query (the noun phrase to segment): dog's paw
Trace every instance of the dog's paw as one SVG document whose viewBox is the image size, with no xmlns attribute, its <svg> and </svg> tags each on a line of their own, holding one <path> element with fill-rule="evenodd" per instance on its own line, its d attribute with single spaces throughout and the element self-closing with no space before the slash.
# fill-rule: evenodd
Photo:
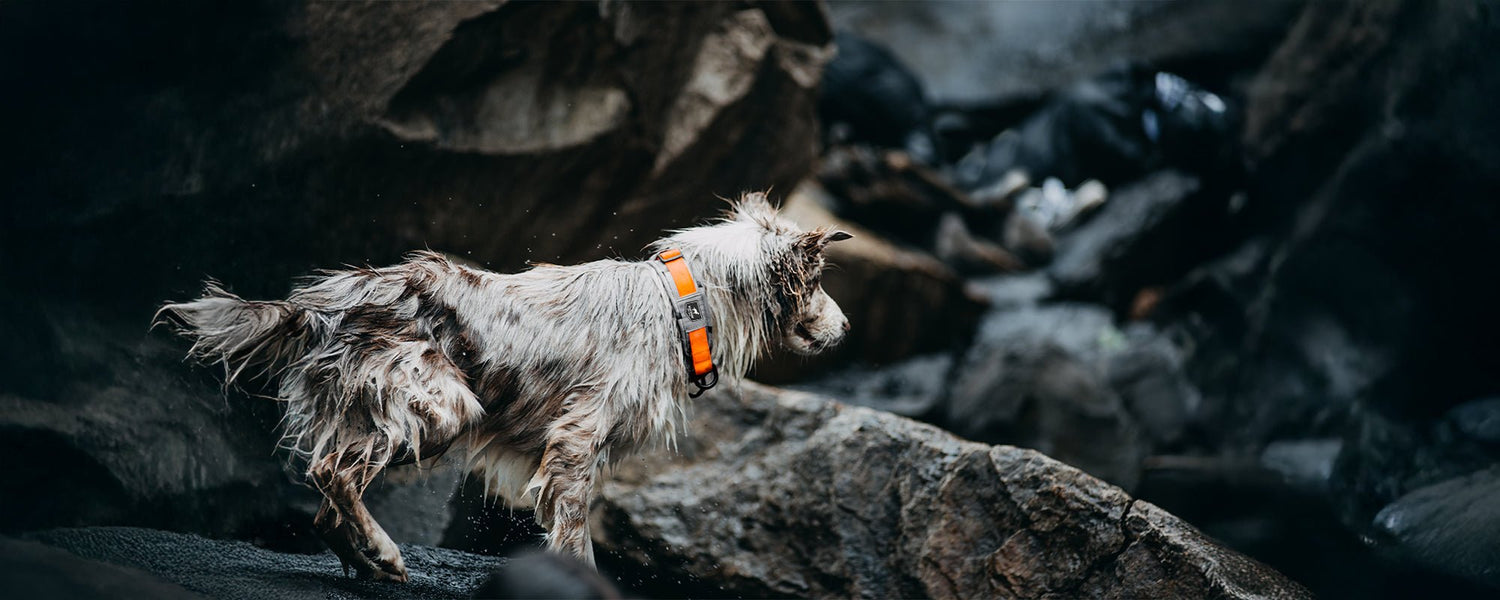
<svg viewBox="0 0 1500 600">
<path fill-rule="evenodd" d="M 368 573 L 362 572 L 361 575 L 375 580 L 385 580 L 399 582 L 407 582 L 408 574 L 404 565 L 404 561 L 396 545 L 387 536 L 373 540 L 360 550 L 361 557 L 365 559 L 368 566 Z"/>
<path fill-rule="evenodd" d="M 383 581 L 406 582 L 408 575 L 398 548 L 383 532 L 368 538 L 358 533 L 350 523 L 343 522 L 336 526 L 320 528 L 319 533 L 340 560 L 346 577 L 352 568 L 355 578 Z"/>
</svg>

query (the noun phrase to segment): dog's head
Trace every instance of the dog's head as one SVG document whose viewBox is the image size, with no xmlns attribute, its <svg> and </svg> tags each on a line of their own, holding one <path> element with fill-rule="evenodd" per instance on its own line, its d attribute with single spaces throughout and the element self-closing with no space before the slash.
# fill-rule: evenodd
<svg viewBox="0 0 1500 600">
<path fill-rule="evenodd" d="M 850 325 L 837 303 L 822 289 L 821 278 L 825 265 L 825 250 L 829 244 L 852 237 L 849 233 L 824 227 L 806 232 L 780 216 L 764 193 L 748 193 L 732 203 L 730 210 L 722 221 L 713 225 L 683 230 L 657 244 L 658 248 L 680 246 L 692 261 L 695 272 L 701 270 L 710 282 L 728 289 L 737 295 L 736 301 L 758 301 L 764 320 L 760 324 L 767 335 L 780 339 L 782 345 L 799 354 L 810 355 L 841 343 Z"/>
</svg>

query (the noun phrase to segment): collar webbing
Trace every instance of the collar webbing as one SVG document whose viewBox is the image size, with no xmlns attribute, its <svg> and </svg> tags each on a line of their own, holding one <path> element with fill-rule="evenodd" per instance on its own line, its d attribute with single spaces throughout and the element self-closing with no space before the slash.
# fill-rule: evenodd
<svg viewBox="0 0 1500 600">
<path fill-rule="evenodd" d="M 718 378 L 710 350 L 712 329 L 711 314 L 703 291 L 698 287 L 680 250 L 674 248 L 662 252 L 656 256 L 653 263 L 665 273 L 669 283 L 669 289 L 676 293 L 672 299 L 674 316 L 684 345 L 686 367 L 690 381 L 700 389 L 690 396 L 695 397 L 716 384 Z"/>
</svg>

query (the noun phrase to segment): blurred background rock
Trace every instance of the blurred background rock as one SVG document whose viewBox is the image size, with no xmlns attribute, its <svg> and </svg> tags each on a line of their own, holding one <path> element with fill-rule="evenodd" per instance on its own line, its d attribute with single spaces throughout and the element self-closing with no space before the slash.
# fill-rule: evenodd
<svg viewBox="0 0 1500 600">
<path fill-rule="evenodd" d="M 144 329 L 158 302 L 190 296 L 208 276 L 251 298 L 283 295 L 298 274 L 343 264 L 388 264 L 408 250 L 429 247 L 495 270 L 638 254 L 660 231 L 709 218 L 739 191 L 772 188 L 791 217 L 810 226 L 836 222 L 859 237 L 834 248 L 826 285 L 856 326 L 843 348 L 812 360 L 772 356 L 753 377 L 925 421 L 971 440 L 1036 449 L 1159 506 L 1325 597 L 1490 596 L 1500 585 L 1500 511 L 1493 501 L 1500 444 L 1500 282 L 1492 262 L 1500 253 L 1499 6 L 1489 1 L 1141 2 L 328 3 L 268 0 L 242 4 L 0 3 L 0 113 L 9 148 L 0 171 L 0 448 L 10 467 L 0 479 L 0 534 L 30 537 L 5 551 L 70 573 L 84 559 L 193 578 L 181 561 L 111 558 L 112 539 L 172 548 L 170 533 L 47 533 L 57 527 L 132 526 L 249 542 L 272 554 L 245 554 L 244 565 L 276 564 L 275 553 L 323 552 L 309 525 L 317 498 L 272 454 L 278 411 L 257 389 L 221 391 L 214 371 L 183 364 L 180 343 Z M 699 445 L 720 450 L 630 468 L 602 505 L 601 558 L 627 588 L 657 594 L 840 595 L 940 589 L 881 579 L 905 567 L 879 561 L 929 551 L 895 548 L 879 529 L 825 545 L 844 552 L 837 568 L 777 580 L 776 572 L 833 557 L 772 540 L 795 532 L 746 532 L 757 557 L 709 544 L 719 522 L 769 522 L 810 531 L 844 517 L 811 523 L 778 511 L 817 502 L 777 496 L 801 480 L 720 481 L 737 506 L 709 502 L 680 482 L 763 462 L 805 474 L 837 470 L 819 456 L 913 457 L 874 439 L 929 440 L 929 433 L 883 417 L 846 431 L 824 408 L 769 408 L 827 401 L 756 386 L 747 401 L 700 402 Z M 1109 497 L 1105 510 L 1074 512 L 1075 539 L 1024 528 L 993 543 L 1010 549 L 990 578 L 949 571 L 969 594 L 1220 593 L 1189 574 L 1221 549 L 1152 513 L 1129 520 L 1139 503 L 1046 462 L 1037 481 L 1068 482 L 1065 498 Z M 497 555 L 536 545 L 530 517 L 485 503 L 452 468 L 391 475 L 371 489 L 371 509 L 399 542 Z M 793 413 L 788 429 L 835 436 L 808 449 L 773 444 L 740 420 Z M 432 595 L 466 595 L 497 562 L 475 561 L 427 588 Z M 1091 557 L 1078 572 L 1030 572 L 1024 547 Z M 929 521 L 902 502 L 868 518 Z M 1153 569 L 1175 569 L 1170 588 L 1139 587 Z M 79 560 L 33 552 L 36 541 L 78 552 Z M 970 477 L 976 499 L 1012 489 Z M 982 522 L 1010 528 L 1033 506 Z M 1034 459 L 995 450 L 1003 471 Z M 1135 528 L 1127 539 L 1105 533 L 1117 521 Z M 683 519 L 681 505 L 698 506 L 704 520 Z M 860 503 L 886 492 L 855 488 Z M 170 584 L 141 581 L 143 596 Z"/>
</svg>

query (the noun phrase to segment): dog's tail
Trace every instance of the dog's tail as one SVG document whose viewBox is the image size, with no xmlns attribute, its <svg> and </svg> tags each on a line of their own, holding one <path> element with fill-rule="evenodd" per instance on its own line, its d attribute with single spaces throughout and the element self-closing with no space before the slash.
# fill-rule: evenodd
<svg viewBox="0 0 1500 600">
<path fill-rule="evenodd" d="M 223 364 L 226 371 L 225 385 L 232 384 L 251 367 L 259 367 L 269 372 L 284 366 L 302 354 L 313 332 L 308 328 L 309 314 L 289 301 L 247 301 L 225 290 L 216 282 L 208 281 L 202 297 L 192 301 L 164 304 L 153 318 L 152 327 L 165 323 L 180 334 L 194 341 L 188 356 L 204 361 Z"/>
</svg>

